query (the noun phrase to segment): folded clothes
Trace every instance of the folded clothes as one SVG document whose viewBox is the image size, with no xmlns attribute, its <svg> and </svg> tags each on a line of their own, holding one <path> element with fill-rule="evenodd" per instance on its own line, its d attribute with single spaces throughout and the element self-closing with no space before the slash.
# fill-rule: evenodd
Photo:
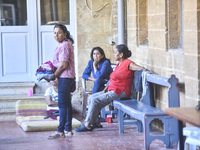
<svg viewBox="0 0 200 150">
<path fill-rule="evenodd" d="M 52 71 L 56 70 L 55 69 L 55 67 L 51 61 L 48 61 L 44 63 L 43 62 L 42 66 L 45 70 Z"/>
<path fill-rule="evenodd" d="M 35 75 L 40 74 L 52 74 L 54 72 L 50 71 L 37 71 Z"/>
<path fill-rule="evenodd" d="M 42 64 L 42 68 L 43 68 L 48 71 L 53 71 L 53 69 L 48 65 L 50 64 Z"/>
<path fill-rule="evenodd" d="M 55 71 L 56 68 L 55 67 L 51 62 L 52 61 L 48 61 L 40 65 L 36 72 L 50 71 Z"/>
<path fill-rule="evenodd" d="M 52 61 L 48 61 L 40 65 L 38 69 L 36 70 L 36 74 L 35 74 L 37 78 L 38 82 L 39 81 L 43 79 L 46 79 L 44 80 L 48 81 L 52 79 L 54 74 L 53 73 L 55 72 L 56 68 L 51 62 Z"/>
</svg>

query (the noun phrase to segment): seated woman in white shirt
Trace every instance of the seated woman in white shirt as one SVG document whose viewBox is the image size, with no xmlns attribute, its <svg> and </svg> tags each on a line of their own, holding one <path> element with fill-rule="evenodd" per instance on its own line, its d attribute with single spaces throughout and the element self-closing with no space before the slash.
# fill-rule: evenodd
<svg viewBox="0 0 200 150">
<path fill-rule="evenodd" d="M 49 114 L 50 116 L 52 112 L 59 110 L 58 105 L 58 79 L 56 79 L 51 81 L 50 82 L 50 83 L 52 86 L 48 88 L 45 92 L 45 98 L 47 105 L 48 116 Z M 57 116 L 53 117 L 50 118 L 55 118 L 55 120 Z"/>
</svg>

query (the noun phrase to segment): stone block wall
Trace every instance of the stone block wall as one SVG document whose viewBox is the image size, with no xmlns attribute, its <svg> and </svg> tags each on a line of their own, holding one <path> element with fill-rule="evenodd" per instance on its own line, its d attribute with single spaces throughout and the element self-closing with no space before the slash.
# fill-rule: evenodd
<svg viewBox="0 0 200 150">
<path fill-rule="evenodd" d="M 155 73 L 168 78 L 171 74 L 175 74 L 183 85 L 181 89 L 180 95 L 181 107 L 196 106 L 199 99 L 199 48 L 198 33 L 199 29 L 198 16 L 198 11 L 199 1 L 195 0 L 191 1 L 187 0 L 172 0 L 168 1 L 152 0 L 126 0 L 127 10 L 127 42 L 129 47 L 133 54 L 132 59 L 140 65 L 144 66 Z M 142 36 L 140 31 L 143 26 L 141 24 L 141 20 L 147 21 L 147 33 L 148 44 L 144 45 L 141 38 Z M 156 106 L 164 110 L 167 106 L 166 101 L 166 95 L 161 96 L 157 96 Z M 144 10 L 139 10 L 146 7 L 146 15 L 144 12 Z M 144 14 L 146 17 L 148 19 L 144 19 Z M 163 91 L 166 89 L 162 89 Z"/>
<path fill-rule="evenodd" d="M 200 79 L 199 70 L 199 66 L 200 62 L 199 55 L 200 50 L 199 49 L 200 15 L 199 17 L 200 2 L 197 0 L 172 0 L 168 1 L 154 0 L 125 0 L 125 21 L 126 32 L 125 37 L 127 45 L 132 52 L 132 57 L 130 58 L 138 64 L 147 68 L 157 74 L 166 77 L 170 77 L 171 74 L 175 74 L 179 79 L 180 83 L 182 83 L 180 95 L 181 107 L 197 106 L 200 94 L 199 86 L 200 86 L 199 77 Z M 84 0 L 76 0 L 77 32 L 77 39 L 78 75 L 79 79 L 77 93 L 79 93 L 78 99 L 82 102 L 81 88 L 81 84 L 80 80 L 83 72 L 90 58 L 90 51 L 95 46 L 101 46 L 105 51 L 107 58 L 111 59 L 111 62 L 114 63 L 113 52 L 114 47 L 110 45 L 110 40 L 115 41 L 117 46 L 118 30 L 117 24 L 118 18 L 117 13 L 117 0 L 87 0 L 88 7 L 94 10 L 101 8 L 104 4 L 108 3 L 103 9 L 97 12 L 89 10 L 86 5 Z M 156 106 L 164 110 L 167 107 L 166 100 L 165 88 L 162 88 L 163 94 L 157 96 Z M 111 27 L 110 24 L 110 19 L 111 21 Z"/>
<path fill-rule="evenodd" d="M 113 47 L 110 43 L 111 40 L 115 41 L 114 37 L 113 36 L 113 32 L 117 32 L 113 30 L 113 23 L 117 20 L 113 20 L 114 16 L 116 18 L 118 17 L 114 14 L 112 14 L 112 10 L 116 10 L 117 8 L 117 3 L 113 3 L 113 1 L 111 0 L 80 0 L 76 0 L 76 15 L 77 32 L 76 30 L 77 36 L 77 60 L 78 70 L 77 89 L 75 93 L 73 95 L 73 103 L 76 103 L 77 109 L 78 111 L 82 111 L 82 102 L 83 98 L 82 91 L 82 83 L 81 85 L 82 78 L 82 74 L 90 59 L 90 53 L 93 47 L 100 46 L 104 51 L 107 58 L 111 60 L 111 62 L 114 62 L 113 51 Z M 90 90 L 93 85 L 94 84 L 89 84 L 89 88 Z M 87 6 L 86 4 L 87 1 Z"/>
<path fill-rule="evenodd" d="M 199 10 L 200 3 L 198 0 L 194 0 L 190 1 L 189 0 L 185 0 L 184 3 L 184 16 L 183 14 L 184 20 L 184 36 L 184 58 L 185 78 L 185 96 L 186 100 L 183 104 L 187 106 L 192 106 L 198 102 L 199 98 L 199 20 L 200 18 L 198 9 Z"/>
<path fill-rule="evenodd" d="M 101 0 L 97 1 L 93 0 L 87 0 L 88 8 L 84 1 L 86 0 L 77 0 L 77 35 L 78 65 L 78 76 L 81 77 L 84 70 L 87 65 L 89 60 L 90 60 L 90 53 L 93 47 L 99 46 L 103 48 L 105 52 L 106 57 L 112 60 L 113 60 L 113 48 L 110 44 L 110 40 L 112 40 L 112 35 L 113 31 L 112 24 L 113 20 L 111 15 L 112 7 L 115 7 L 111 5 L 112 0 L 105 0 L 107 1 Z M 100 11 L 92 11 L 95 10 L 99 10 L 97 9 L 102 8 Z M 103 9 L 102 7 L 102 6 L 107 3 L 107 4 Z"/>
</svg>

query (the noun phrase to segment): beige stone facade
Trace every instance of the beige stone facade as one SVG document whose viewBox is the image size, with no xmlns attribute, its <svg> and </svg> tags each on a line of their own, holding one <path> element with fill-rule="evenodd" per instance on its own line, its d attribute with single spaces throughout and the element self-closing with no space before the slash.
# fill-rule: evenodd
<svg viewBox="0 0 200 150">
<path fill-rule="evenodd" d="M 200 76 L 199 71 L 200 58 L 199 53 L 199 37 L 200 27 L 199 22 L 200 18 L 199 13 L 200 5 L 200 1 L 196 0 L 124 0 L 125 5 L 124 6 L 125 18 L 124 22 L 125 26 L 125 41 L 132 53 L 132 57 L 130 58 L 138 64 L 147 68 L 157 74 L 166 77 L 170 77 L 171 74 L 175 74 L 178 77 L 181 84 L 180 89 L 180 106 L 183 107 L 196 106 L 200 98 L 200 92 L 199 88 L 200 84 L 199 80 Z M 81 101 L 81 76 L 90 58 L 90 51 L 95 46 L 101 46 L 105 51 L 106 57 L 110 59 L 112 63 L 116 63 L 113 58 L 113 48 L 115 47 L 110 45 L 110 39 L 117 43 L 118 31 L 118 25 L 117 23 L 118 19 L 117 0 L 87 0 L 88 8 L 86 5 L 85 0 L 76 0 L 77 32 L 78 73 L 79 79 L 79 88 L 76 94 L 79 95 L 79 101 Z M 166 99 L 167 95 L 163 91 L 162 95 L 157 96 L 156 107 L 163 109 L 167 108 Z M 106 4 L 100 11 L 92 11 L 100 8 Z M 167 89 L 161 89 L 165 91 Z"/>
</svg>

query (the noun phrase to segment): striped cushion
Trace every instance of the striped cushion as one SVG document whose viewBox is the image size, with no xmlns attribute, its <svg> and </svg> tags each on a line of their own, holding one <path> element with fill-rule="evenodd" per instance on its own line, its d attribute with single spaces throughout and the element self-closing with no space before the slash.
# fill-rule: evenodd
<svg viewBox="0 0 200 150">
<path fill-rule="evenodd" d="M 46 119 L 43 118 L 47 116 L 47 106 L 45 102 L 45 101 L 27 100 L 20 100 L 16 102 L 16 121 L 19 126 L 25 131 L 42 131 L 57 130 L 57 129 L 59 122 L 58 120 L 54 120 L 50 118 Z M 74 118 L 72 120 L 72 129 L 81 126 L 81 122 Z"/>
<path fill-rule="evenodd" d="M 27 132 L 40 131 L 52 131 L 52 130 L 56 131 L 59 124 L 59 121 L 57 120 L 45 120 L 47 119 L 43 120 L 44 121 L 40 120 L 36 121 L 37 120 L 29 121 L 23 121 L 20 123 L 20 127 L 25 131 Z M 81 122 L 74 118 L 72 120 L 72 129 L 76 128 L 81 126 Z"/>
<path fill-rule="evenodd" d="M 16 116 L 47 116 L 47 106 L 45 101 L 29 100 L 20 100 L 16 102 Z"/>
</svg>

